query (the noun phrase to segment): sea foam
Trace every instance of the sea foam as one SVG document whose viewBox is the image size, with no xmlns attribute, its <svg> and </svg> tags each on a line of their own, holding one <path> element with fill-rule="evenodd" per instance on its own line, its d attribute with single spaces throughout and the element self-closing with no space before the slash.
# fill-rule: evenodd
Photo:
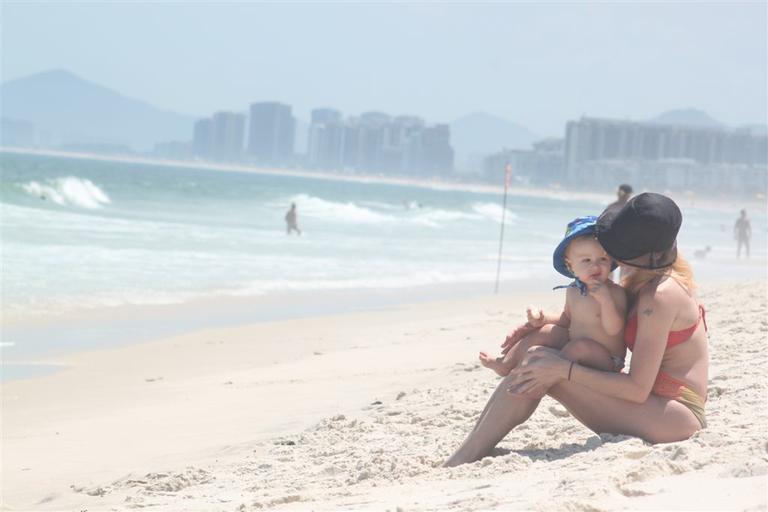
<svg viewBox="0 0 768 512">
<path fill-rule="evenodd" d="M 88 179 L 70 176 L 49 180 L 45 183 L 33 181 L 20 186 L 30 195 L 42 199 L 50 200 L 62 206 L 72 206 L 89 209 L 98 209 L 111 202 L 109 196 L 100 188 Z"/>
<path fill-rule="evenodd" d="M 331 201 L 317 197 L 305 194 L 298 194 L 290 197 L 289 202 L 296 203 L 299 207 L 299 214 L 326 221 L 356 224 L 381 224 L 396 221 L 395 217 L 391 215 L 376 212 L 371 209 L 360 206 L 352 202 L 343 202 Z"/>
<path fill-rule="evenodd" d="M 500 205 L 493 203 L 475 203 L 472 207 L 473 211 L 487 218 L 495 221 L 501 223 L 504 210 Z M 506 222 L 517 220 L 517 215 L 513 212 L 507 209 L 504 216 Z"/>
</svg>

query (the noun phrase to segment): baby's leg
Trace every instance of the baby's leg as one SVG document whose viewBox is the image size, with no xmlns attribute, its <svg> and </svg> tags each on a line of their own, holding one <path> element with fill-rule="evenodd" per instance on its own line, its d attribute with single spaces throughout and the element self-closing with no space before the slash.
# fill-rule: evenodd
<svg viewBox="0 0 768 512">
<path fill-rule="evenodd" d="M 605 371 L 616 371 L 615 364 L 611 354 L 603 345 L 591 339 L 585 338 L 580 338 L 570 341 L 562 348 L 561 353 L 564 357 L 579 364 Z"/>
<path fill-rule="evenodd" d="M 525 355 L 527 350 L 533 346 L 546 346 L 551 348 L 560 349 L 568 342 L 568 330 L 556 325 L 546 325 L 526 336 L 507 352 L 506 356 L 493 358 L 484 352 L 480 352 L 480 362 L 486 367 L 494 371 L 501 376 L 507 376 L 511 370 L 517 366 Z"/>
</svg>

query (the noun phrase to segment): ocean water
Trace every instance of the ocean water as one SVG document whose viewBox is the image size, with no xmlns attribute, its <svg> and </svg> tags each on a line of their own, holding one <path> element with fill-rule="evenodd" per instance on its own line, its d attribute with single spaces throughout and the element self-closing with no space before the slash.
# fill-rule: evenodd
<svg viewBox="0 0 768 512">
<path fill-rule="evenodd" d="M 284 290 L 394 288 L 445 283 L 494 282 L 502 212 L 501 195 L 305 178 L 9 154 L 4 153 L 1 160 L 2 298 L 4 312 L 183 302 L 196 297 L 257 295 Z M 502 276 L 505 281 L 528 278 L 553 279 L 549 256 L 569 220 L 576 215 L 599 214 L 604 203 L 516 196 L 508 198 Z M 709 261 L 734 260 L 732 228 L 738 206 L 732 212 L 700 210 L 683 205 L 686 218 L 679 243 L 686 254 L 710 245 Z M 754 234 L 753 255 L 756 260 L 765 257 L 765 212 L 751 212 Z M 302 236 L 286 236 L 284 216 L 291 203 L 296 203 Z"/>
<path fill-rule="evenodd" d="M 2 313 L 6 320 L 36 315 L 131 305 L 178 304 L 199 298 L 264 296 L 293 290 L 321 295 L 325 291 L 401 290 L 404 301 L 413 287 L 472 283 L 490 292 L 495 278 L 502 207 L 501 194 L 213 170 L 1 153 L 0 222 L 2 241 Z M 599 214 L 611 197 L 602 202 L 526 196 L 515 193 L 508 198 L 501 289 L 509 291 L 517 281 L 534 280 L 546 288 L 566 282 L 551 269 L 551 254 L 569 220 L 578 215 Z M 740 278 L 765 274 L 766 238 L 766 211 L 750 211 L 754 235 L 752 260 L 736 260 L 731 230 L 739 208 L 705 209 L 682 203 L 685 219 L 678 245 L 689 256 L 708 245 L 712 248 L 704 260 L 694 260 L 695 269 L 709 277 Z M 296 203 L 302 236 L 286 236 L 284 216 L 291 203 Z"/>
</svg>

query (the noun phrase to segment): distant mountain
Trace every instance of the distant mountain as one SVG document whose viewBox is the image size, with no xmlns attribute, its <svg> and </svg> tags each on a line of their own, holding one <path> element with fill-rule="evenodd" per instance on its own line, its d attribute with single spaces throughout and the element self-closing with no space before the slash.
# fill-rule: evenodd
<svg viewBox="0 0 768 512">
<path fill-rule="evenodd" d="M 532 143 L 540 138 L 523 126 L 518 125 L 500 117 L 485 113 L 479 112 L 466 115 L 450 123 L 452 145 L 456 154 L 455 159 L 457 170 L 479 170 L 483 157 L 505 149 L 528 149 Z"/>
<path fill-rule="evenodd" d="M 649 120 L 656 123 L 665 124 L 713 128 L 721 128 L 725 127 L 724 123 L 718 121 L 705 112 L 701 110 L 690 108 L 685 109 L 675 109 L 667 111 Z"/>
<path fill-rule="evenodd" d="M 157 142 L 172 140 L 188 140 L 192 138 L 193 117 L 162 110 L 142 101 L 130 98 L 112 90 L 81 78 L 66 70 L 52 70 L 6 82 L 0 85 L 0 97 L 3 117 L 34 124 L 39 139 L 44 139 L 44 145 L 122 145 L 141 150 L 149 149 Z"/>
</svg>

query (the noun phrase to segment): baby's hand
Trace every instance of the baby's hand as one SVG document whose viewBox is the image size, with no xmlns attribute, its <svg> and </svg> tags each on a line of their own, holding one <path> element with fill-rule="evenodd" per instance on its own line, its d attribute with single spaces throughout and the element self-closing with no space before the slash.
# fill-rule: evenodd
<svg viewBox="0 0 768 512">
<path fill-rule="evenodd" d="M 504 342 L 501 346 L 502 348 L 501 352 L 504 357 L 519 341 L 532 332 L 537 330 L 539 328 L 532 326 L 529 322 L 516 327 L 506 338 Z"/>
<path fill-rule="evenodd" d="M 589 292 L 589 295 L 596 299 L 600 303 L 602 304 L 612 300 L 612 299 L 607 281 L 591 281 L 587 283 Z"/>
<path fill-rule="evenodd" d="M 544 313 L 542 309 L 538 309 L 538 312 L 534 314 L 533 309 L 530 305 L 527 309 L 527 316 L 528 322 L 532 327 L 539 328 L 545 326 Z"/>
</svg>

